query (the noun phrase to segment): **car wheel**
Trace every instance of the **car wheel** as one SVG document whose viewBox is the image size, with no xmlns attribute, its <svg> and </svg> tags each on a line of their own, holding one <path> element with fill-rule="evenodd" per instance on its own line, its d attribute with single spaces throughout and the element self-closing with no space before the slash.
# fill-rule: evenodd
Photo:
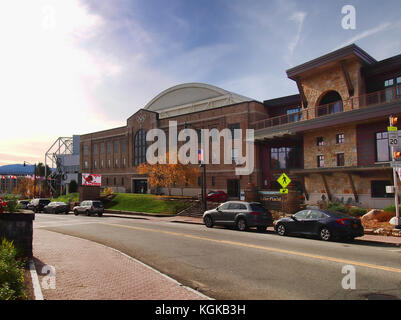
<svg viewBox="0 0 401 320">
<path fill-rule="evenodd" d="M 102 217 L 103 213 L 98 213 L 98 216 L 101 217 Z"/>
<path fill-rule="evenodd" d="M 245 219 L 241 218 L 239 219 L 238 220 L 236 225 L 238 230 L 241 231 L 246 231 L 247 229 L 247 224 Z"/>
<path fill-rule="evenodd" d="M 326 227 L 322 227 L 320 230 L 319 235 L 320 239 L 324 241 L 329 241 L 332 237 L 330 230 Z"/>
<path fill-rule="evenodd" d="M 54 208 L 52 211 L 52 214 L 56 214 L 56 210 Z"/>
<path fill-rule="evenodd" d="M 279 224 L 276 229 L 277 234 L 281 236 L 285 236 L 287 233 L 285 226 L 283 224 Z"/>
<path fill-rule="evenodd" d="M 77 210 L 74 210 L 74 215 L 78 216 L 78 214 L 79 214 Z"/>
<path fill-rule="evenodd" d="M 204 222 L 205 226 L 209 228 L 212 228 L 213 226 L 213 221 L 212 216 L 211 218 L 208 214 L 206 217 L 205 215 Z"/>
<path fill-rule="evenodd" d="M 67 216 L 69 214 L 69 210 L 66 210 L 65 213 Z"/>
</svg>

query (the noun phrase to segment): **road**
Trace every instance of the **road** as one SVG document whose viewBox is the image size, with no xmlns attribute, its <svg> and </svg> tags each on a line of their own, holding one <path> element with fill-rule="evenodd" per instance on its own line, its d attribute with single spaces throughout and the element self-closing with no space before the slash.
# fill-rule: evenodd
<svg viewBox="0 0 401 320">
<path fill-rule="evenodd" d="M 217 299 L 318 299 L 326 300 L 337 299 L 371 299 L 384 297 L 401 299 L 401 248 L 383 244 L 372 245 L 362 241 L 356 241 L 352 243 L 329 242 L 297 237 L 281 237 L 269 231 L 262 233 L 254 231 L 242 232 L 224 228 L 216 228 L 209 229 L 201 225 L 168 222 L 157 220 L 122 218 L 108 216 L 94 217 L 67 215 L 36 214 L 33 228 L 41 228 L 94 241 L 119 250 L 147 264 L 186 285 L 200 291 L 210 297 Z M 342 289 L 343 278 L 348 275 L 342 273 L 343 266 L 352 265 L 355 269 L 355 289 Z"/>
</svg>

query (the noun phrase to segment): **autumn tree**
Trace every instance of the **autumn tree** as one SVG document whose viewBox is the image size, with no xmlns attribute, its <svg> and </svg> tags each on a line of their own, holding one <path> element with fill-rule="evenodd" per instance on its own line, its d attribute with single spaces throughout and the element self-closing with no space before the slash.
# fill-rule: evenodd
<svg viewBox="0 0 401 320">
<path fill-rule="evenodd" d="M 159 188 L 161 187 L 168 188 L 169 192 L 169 195 L 171 195 L 171 188 L 175 186 L 180 186 L 183 194 L 183 187 L 187 185 L 194 185 L 198 176 L 200 175 L 198 168 L 190 165 L 184 165 L 180 163 L 174 164 L 169 164 L 167 160 L 167 164 L 162 164 L 158 163 L 154 164 L 143 163 L 138 166 L 138 173 L 147 175 L 149 185 L 153 188 Z"/>
</svg>

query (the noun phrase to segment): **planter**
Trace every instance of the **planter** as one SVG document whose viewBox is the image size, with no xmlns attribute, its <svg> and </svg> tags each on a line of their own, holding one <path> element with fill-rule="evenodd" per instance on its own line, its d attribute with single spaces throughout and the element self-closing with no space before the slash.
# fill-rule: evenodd
<svg viewBox="0 0 401 320">
<path fill-rule="evenodd" d="M 31 258 L 33 257 L 33 249 L 32 245 L 33 235 L 33 221 L 35 217 L 35 214 L 29 213 L 30 214 L 18 213 L 4 213 L 0 215 L 0 242 L 3 237 L 10 241 L 13 241 L 16 247 L 22 251 L 23 256 Z"/>
</svg>

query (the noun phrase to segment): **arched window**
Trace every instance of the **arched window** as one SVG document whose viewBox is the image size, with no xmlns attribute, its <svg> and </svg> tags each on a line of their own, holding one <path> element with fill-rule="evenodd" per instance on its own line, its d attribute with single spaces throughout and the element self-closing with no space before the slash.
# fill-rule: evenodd
<svg viewBox="0 0 401 320">
<path fill-rule="evenodd" d="M 146 132 L 142 129 L 141 129 L 137 131 L 137 132 L 134 139 L 134 166 L 137 166 L 142 163 L 146 161 L 146 146 L 147 148 L 146 141 Z"/>
<path fill-rule="evenodd" d="M 321 98 L 317 108 L 317 116 L 321 116 L 325 115 L 330 114 L 341 112 L 343 111 L 343 104 L 342 99 L 339 93 L 335 91 L 329 91 Z"/>
</svg>

